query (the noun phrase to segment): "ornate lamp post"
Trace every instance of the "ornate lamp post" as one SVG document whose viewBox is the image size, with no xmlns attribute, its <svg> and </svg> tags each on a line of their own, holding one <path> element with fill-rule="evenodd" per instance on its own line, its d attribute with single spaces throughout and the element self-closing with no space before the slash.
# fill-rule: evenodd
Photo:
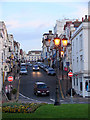
<svg viewBox="0 0 90 120">
<path fill-rule="evenodd" d="M 56 88 L 55 97 L 55 101 L 54 105 L 60 105 L 61 104 L 60 101 L 59 92 L 58 85 L 59 87 L 58 80 L 58 75 L 57 77 L 58 67 L 57 54 L 58 48 L 60 48 L 60 57 L 62 53 L 61 48 L 61 42 L 60 38 L 56 36 L 56 38 L 54 38 L 54 43 L 56 51 Z M 67 46 L 67 38 L 66 40 L 65 35 L 63 39 L 62 38 L 62 43 L 64 43 L 64 47 Z"/>
</svg>

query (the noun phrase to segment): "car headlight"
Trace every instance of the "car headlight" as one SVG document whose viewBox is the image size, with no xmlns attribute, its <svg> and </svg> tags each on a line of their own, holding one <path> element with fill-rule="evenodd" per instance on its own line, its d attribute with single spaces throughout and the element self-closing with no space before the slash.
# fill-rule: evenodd
<svg viewBox="0 0 90 120">
<path fill-rule="evenodd" d="M 39 69 L 39 68 L 40 67 L 36 68 Z"/>
<path fill-rule="evenodd" d="M 46 91 L 49 92 L 49 90 Z"/>
<path fill-rule="evenodd" d="M 37 91 L 37 93 L 41 93 L 41 91 Z"/>
<path fill-rule="evenodd" d="M 33 69 L 35 69 L 34 66 Z"/>
</svg>

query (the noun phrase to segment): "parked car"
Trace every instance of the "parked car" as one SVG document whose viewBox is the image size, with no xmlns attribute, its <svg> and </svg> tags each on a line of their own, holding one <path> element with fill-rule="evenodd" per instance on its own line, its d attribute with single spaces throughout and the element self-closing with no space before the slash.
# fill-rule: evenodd
<svg viewBox="0 0 90 120">
<path fill-rule="evenodd" d="M 42 62 L 40 65 L 40 68 L 43 68 L 44 66 L 44 64 Z"/>
<path fill-rule="evenodd" d="M 50 75 L 56 75 L 56 73 L 54 69 L 52 68 L 48 68 L 47 70 L 47 74 Z"/>
<path fill-rule="evenodd" d="M 27 70 L 27 64 L 25 63 L 21 63 L 21 68 L 26 68 Z"/>
<path fill-rule="evenodd" d="M 32 64 L 30 62 L 29 66 L 32 67 Z"/>
<path fill-rule="evenodd" d="M 49 95 L 49 87 L 43 82 L 36 82 L 34 86 L 34 94 L 37 95 Z"/>
<path fill-rule="evenodd" d="M 27 74 L 27 69 L 23 67 L 22 69 L 21 67 L 20 74 Z"/>
<path fill-rule="evenodd" d="M 49 65 L 45 66 L 44 70 L 47 72 L 49 70 L 47 69 L 51 67 L 47 66 Z"/>
<path fill-rule="evenodd" d="M 39 70 L 39 66 L 37 65 L 33 65 L 33 71 L 38 71 Z"/>
</svg>

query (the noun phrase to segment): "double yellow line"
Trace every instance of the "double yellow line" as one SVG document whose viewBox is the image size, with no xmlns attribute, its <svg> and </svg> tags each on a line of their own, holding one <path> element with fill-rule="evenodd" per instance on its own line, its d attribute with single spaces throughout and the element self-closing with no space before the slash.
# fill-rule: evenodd
<svg viewBox="0 0 90 120">
<path fill-rule="evenodd" d="M 64 100 L 64 97 L 61 86 L 60 80 L 59 79 L 59 83 L 61 94 L 61 95 Z"/>
</svg>

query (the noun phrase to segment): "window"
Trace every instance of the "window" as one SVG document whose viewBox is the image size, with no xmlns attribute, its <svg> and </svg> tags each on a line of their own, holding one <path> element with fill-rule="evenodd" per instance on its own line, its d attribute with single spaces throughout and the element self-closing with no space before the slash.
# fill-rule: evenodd
<svg viewBox="0 0 90 120">
<path fill-rule="evenodd" d="M 75 85 L 75 78 L 73 79 L 74 81 L 74 87 Z"/>
<path fill-rule="evenodd" d="M 86 81 L 85 84 L 85 90 L 88 91 L 88 81 Z"/>
<path fill-rule="evenodd" d="M 79 38 L 80 42 L 79 41 L 80 44 L 80 49 L 81 51 L 83 46 L 82 43 L 82 34 L 79 36 L 80 40 Z"/>
<path fill-rule="evenodd" d="M 84 56 L 80 55 L 80 65 L 81 71 L 83 68 L 83 57 Z"/>
<path fill-rule="evenodd" d="M 77 58 L 77 64 L 78 62 L 78 56 Z"/>
<path fill-rule="evenodd" d="M 90 92 L 90 80 L 87 80 L 85 83 L 85 90 L 89 92 Z"/>
<path fill-rule="evenodd" d="M 76 83 L 78 87 L 78 78 L 76 78 Z"/>
<path fill-rule="evenodd" d="M 82 92 L 82 82 L 80 82 L 80 89 Z"/>
<path fill-rule="evenodd" d="M 73 51 L 73 55 L 74 53 L 74 41 L 72 45 Z"/>
<path fill-rule="evenodd" d="M 90 92 L 90 81 L 89 79 L 88 91 Z"/>
<path fill-rule="evenodd" d="M 78 38 L 76 38 L 76 54 L 78 51 Z"/>
</svg>

